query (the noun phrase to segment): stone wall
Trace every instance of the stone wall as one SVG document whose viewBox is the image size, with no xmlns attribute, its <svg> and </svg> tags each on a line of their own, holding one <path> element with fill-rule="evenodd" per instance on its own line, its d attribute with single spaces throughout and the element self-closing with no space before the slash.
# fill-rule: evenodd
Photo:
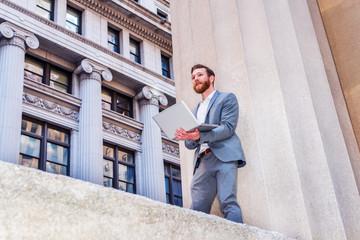
<svg viewBox="0 0 360 240">
<path fill-rule="evenodd" d="M 280 239 L 290 239 L 281 234 L 269 232 L 243 224 L 234 223 L 213 215 L 209 215 L 165 204 L 140 196 L 123 192 L 67 177 L 52 174 L 0 161 L 0 239 L 63 239 L 142 239 L 150 240 L 155 239 L 195 239 L 199 240 L 204 239 L 218 240 L 235 239 Z"/>
</svg>

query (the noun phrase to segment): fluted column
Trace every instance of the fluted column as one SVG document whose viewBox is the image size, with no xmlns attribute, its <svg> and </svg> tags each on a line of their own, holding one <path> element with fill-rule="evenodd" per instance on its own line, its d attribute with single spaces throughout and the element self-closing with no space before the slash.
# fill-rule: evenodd
<svg viewBox="0 0 360 240">
<path fill-rule="evenodd" d="M 22 29 L 15 25 L 8 22 L 0 23 L 0 160 L 14 163 L 18 163 L 19 159 L 20 139 L 21 128 L 22 108 L 23 83 L 24 75 L 24 61 L 26 49 L 28 47 L 35 49 L 39 46 L 39 42 L 35 35 L 27 31 Z"/>
<path fill-rule="evenodd" d="M 102 184 L 103 180 L 102 155 L 102 147 L 103 143 L 102 134 L 102 118 L 101 95 L 101 80 L 112 81 L 112 75 L 108 68 L 88 59 L 84 59 L 74 73 L 80 75 L 80 98 L 82 99 L 82 103 L 79 114 L 79 156 L 76 163 L 74 163 L 76 167 L 76 178 L 98 184 Z"/>
<path fill-rule="evenodd" d="M 154 121 L 152 117 L 158 113 L 159 113 L 159 101 L 164 107 L 169 103 L 165 95 L 149 87 L 145 86 L 135 98 L 135 100 L 139 100 L 140 110 L 140 120 L 143 122 L 144 126 L 142 134 L 142 154 L 141 161 L 136 164 L 140 165 L 138 169 L 142 179 L 138 179 L 139 185 L 141 185 L 141 189 L 138 193 L 152 199 L 164 202 L 166 201 L 165 184 L 162 149 L 161 130 Z"/>
</svg>

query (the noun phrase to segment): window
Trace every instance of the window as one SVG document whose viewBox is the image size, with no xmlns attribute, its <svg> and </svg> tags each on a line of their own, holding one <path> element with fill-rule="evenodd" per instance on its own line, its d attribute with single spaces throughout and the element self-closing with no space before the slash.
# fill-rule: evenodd
<svg viewBox="0 0 360 240">
<path fill-rule="evenodd" d="M 164 23 L 167 18 L 167 14 L 158 9 L 157 10 L 157 15 L 163 19 L 164 21 Z"/>
<path fill-rule="evenodd" d="M 140 42 L 136 41 L 137 40 L 130 39 L 130 58 L 131 60 L 140 64 L 141 64 L 140 47 Z"/>
<path fill-rule="evenodd" d="M 81 34 L 81 17 L 82 13 L 79 11 L 69 6 L 67 6 L 66 19 L 66 28 L 71 31 L 76 33 Z"/>
<path fill-rule="evenodd" d="M 170 78 L 170 61 L 169 57 L 166 56 L 162 54 L 161 57 L 162 74 L 164 76 L 168 78 Z"/>
<path fill-rule="evenodd" d="M 21 138 L 20 151 L 19 164 L 25 166 L 57 174 L 65 175 L 69 175 L 70 144 L 70 134 L 68 130 L 63 129 L 50 125 L 50 124 L 34 120 L 24 117 L 22 121 L 21 130 Z"/>
<path fill-rule="evenodd" d="M 180 167 L 169 163 L 165 163 L 164 165 L 165 179 L 166 195 L 166 199 L 167 203 L 168 203 L 182 207 L 183 205 L 182 198 L 181 177 Z"/>
<path fill-rule="evenodd" d="M 53 21 L 54 19 L 54 0 L 37 0 L 36 3 L 36 13 L 45 18 Z"/>
<path fill-rule="evenodd" d="M 103 144 L 103 159 L 104 173 L 103 182 L 105 187 L 111 187 L 132 193 L 136 193 L 135 184 L 135 166 L 134 155 L 132 152 L 122 149 L 117 146 L 112 146 L 107 144 Z"/>
<path fill-rule="evenodd" d="M 108 30 L 108 49 L 117 53 L 120 53 L 119 40 L 119 31 L 116 30 L 109 27 Z"/>
<path fill-rule="evenodd" d="M 131 98 L 126 96 L 119 93 L 103 87 L 102 90 L 102 107 L 109 110 L 112 110 L 119 113 L 129 117 L 133 117 L 132 104 L 132 100 Z"/>
<path fill-rule="evenodd" d="M 25 59 L 24 76 L 32 80 L 48 85 L 53 88 L 66 93 L 71 93 L 71 84 L 70 78 L 71 74 L 68 72 L 52 65 L 48 63 L 42 61 L 26 55 Z"/>
</svg>

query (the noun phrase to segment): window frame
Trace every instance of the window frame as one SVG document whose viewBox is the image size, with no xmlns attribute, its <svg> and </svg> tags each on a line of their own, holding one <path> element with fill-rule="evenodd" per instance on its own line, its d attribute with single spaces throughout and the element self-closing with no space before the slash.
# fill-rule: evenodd
<svg viewBox="0 0 360 240">
<path fill-rule="evenodd" d="M 58 91 L 62 92 L 64 92 L 60 90 L 50 86 L 51 78 L 51 70 L 55 69 L 56 70 L 63 72 L 67 77 L 67 83 L 68 81 L 67 89 L 66 93 L 71 94 L 72 94 L 72 81 L 71 76 L 72 74 L 68 71 L 62 68 L 34 57 L 26 54 L 25 56 L 24 63 L 26 62 L 26 58 L 28 58 L 43 65 L 43 72 L 42 79 L 41 83 L 42 83 Z M 31 71 L 25 69 L 25 66 L 24 69 L 24 77 L 26 77 L 25 75 L 25 70 L 31 72 Z M 34 74 L 38 76 L 41 76 L 37 74 L 32 72 Z M 27 77 L 27 78 L 32 79 L 28 77 Z M 64 84 L 59 83 L 62 85 Z"/>
<path fill-rule="evenodd" d="M 171 79 L 170 61 L 170 57 L 168 55 L 161 53 L 161 62 L 162 76 L 166 77 L 170 79 Z M 164 69 L 163 66 L 163 58 L 166 58 L 167 62 L 167 64 L 166 64 L 168 69 Z M 167 74 L 168 75 L 164 75 L 164 70 Z"/>
<path fill-rule="evenodd" d="M 135 43 L 135 47 L 138 51 L 137 50 L 138 54 L 132 52 L 130 48 L 130 59 L 133 61 L 139 64 L 142 64 L 141 55 L 141 41 L 139 41 L 131 37 L 130 36 L 129 44 L 131 48 L 133 43 L 134 45 Z M 132 58 L 133 55 L 134 59 L 134 61 Z M 138 61 L 135 60 L 137 57 Z"/>
<path fill-rule="evenodd" d="M 110 26 L 108 26 L 107 36 L 108 36 L 107 42 L 108 46 L 108 48 L 109 50 L 120 54 L 121 53 L 120 48 L 120 31 Z M 116 36 L 117 42 L 118 43 L 114 43 L 110 41 L 109 40 L 109 32 L 114 34 Z M 112 50 L 114 49 L 109 49 L 109 45 L 114 46 L 118 47 L 117 48 L 117 51 Z"/>
<path fill-rule="evenodd" d="M 103 142 L 103 146 L 105 146 L 113 149 L 114 153 L 114 158 L 108 156 L 103 154 L 103 161 L 105 160 L 112 161 L 113 165 L 113 172 L 112 185 L 111 187 L 121 191 L 119 188 L 119 182 L 129 183 L 125 181 L 119 179 L 119 164 L 126 165 L 124 166 L 132 167 L 134 170 L 134 183 L 130 183 L 130 184 L 134 184 L 133 185 L 134 192 L 128 192 L 131 193 L 135 194 L 137 193 L 136 184 L 136 171 L 135 166 L 136 168 L 135 154 L 133 151 L 125 149 L 125 148 L 105 142 Z M 134 162 L 133 164 L 121 160 L 118 155 L 118 151 L 121 151 L 126 153 L 132 155 Z M 103 171 L 103 177 L 108 177 L 106 176 L 105 176 Z"/>
<path fill-rule="evenodd" d="M 66 29 L 72 32 L 77 33 L 77 34 L 82 35 L 82 15 L 83 11 L 77 9 L 69 5 L 67 5 L 66 10 L 66 15 L 68 14 L 68 10 L 70 10 L 74 12 L 78 15 L 79 25 L 77 25 L 67 19 L 67 16 L 65 16 L 65 22 L 73 25 L 78 27 L 78 32 L 71 31 L 70 29 Z"/>
<path fill-rule="evenodd" d="M 108 93 L 111 97 L 111 110 L 116 112 L 122 115 L 124 115 L 128 117 L 133 118 L 133 98 L 130 97 L 126 95 L 116 91 L 104 86 L 102 86 L 102 91 L 104 91 Z M 129 100 L 129 104 L 130 108 L 129 110 L 122 108 L 118 107 L 117 104 L 117 97 L 121 97 L 127 100 Z M 120 110 L 128 111 L 129 113 L 129 115 L 121 113 Z M 104 102 L 103 100 L 102 98 L 102 102 Z M 108 103 L 107 101 L 106 103 Z"/>
<path fill-rule="evenodd" d="M 70 176 L 70 171 L 71 163 L 70 159 L 71 155 L 71 130 L 64 128 L 51 124 L 46 121 L 42 121 L 32 117 L 25 115 L 22 116 L 22 121 L 24 120 L 32 122 L 38 124 L 42 126 L 41 135 L 38 135 L 34 133 L 28 132 L 22 129 L 20 135 L 22 135 L 34 138 L 40 140 L 40 148 L 38 168 L 37 169 L 47 172 L 46 169 L 46 162 L 54 163 L 58 165 L 67 167 L 65 176 Z M 68 164 L 66 165 L 58 162 L 54 162 L 50 160 L 47 160 L 47 143 L 52 143 L 68 149 L 68 153 L 67 156 L 68 160 Z M 49 128 L 63 132 L 68 134 L 68 143 L 66 143 L 52 139 L 47 136 Z M 32 155 L 24 154 L 19 151 L 19 165 L 20 163 L 20 155 L 24 155 L 26 156 L 33 157 Z M 59 174 L 62 175 L 64 174 Z"/>
<path fill-rule="evenodd" d="M 50 17 L 49 20 L 54 21 L 54 15 L 55 5 L 54 7 L 55 3 L 55 0 L 50 0 L 50 5 L 51 7 L 50 12 L 46 9 L 38 5 L 37 0 L 36 3 L 36 9 L 41 8 L 39 9 L 45 10 L 45 11 L 50 13 Z"/>
<path fill-rule="evenodd" d="M 180 174 L 180 178 L 173 176 L 172 170 L 173 168 L 178 169 L 181 175 L 181 170 L 180 166 L 170 162 L 166 161 L 164 161 L 164 178 L 169 178 L 169 200 L 169 204 L 174 205 L 175 205 L 174 201 L 174 197 L 180 197 L 181 199 L 181 206 L 178 205 L 176 206 L 183 207 L 183 197 L 182 195 L 180 196 L 174 194 L 174 191 L 173 180 L 179 181 L 182 187 L 182 183 L 181 176 Z M 167 174 L 165 170 L 165 166 L 166 168 L 168 165 L 169 169 L 170 175 Z M 165 187 L 165 194 L 168 195 L 168 194 L 166 191 L 166 186 Z M 166 183 L 164 184 L 166 185 Z M 182 192 L 182 189 L 181 190 Z"/>
</svg>

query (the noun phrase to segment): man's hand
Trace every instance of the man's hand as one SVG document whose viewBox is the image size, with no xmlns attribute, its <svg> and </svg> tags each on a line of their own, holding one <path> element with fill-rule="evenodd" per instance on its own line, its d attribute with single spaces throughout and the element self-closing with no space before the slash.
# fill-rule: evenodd
<svg viewBox="0 0 360 240">
<path fill-rule="evenodd" d="M 200 137 L 200 133 L 197 128 L 193 131 L 189 132 L 187 132 L 182 128 L 176 130 L 175 136 L 177 140 L 193 140 L 195 141 L 199 139 Z"/>
</svg>

